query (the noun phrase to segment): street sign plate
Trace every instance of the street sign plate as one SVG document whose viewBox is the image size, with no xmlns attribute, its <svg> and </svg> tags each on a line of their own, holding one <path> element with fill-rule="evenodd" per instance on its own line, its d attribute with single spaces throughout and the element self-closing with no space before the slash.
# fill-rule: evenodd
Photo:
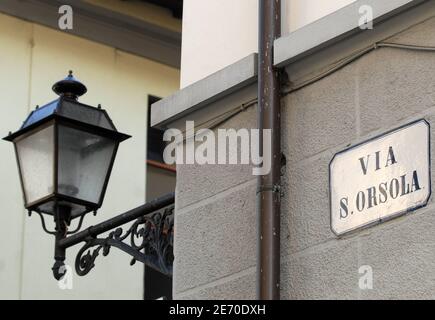
<svg viewBox="0 0 435 320">
<path fill-rule="evenodd" d="M 419 120 L 349 148 L 338 153 L 333 158 L 329 166 L 331 228 L 334 233 L 339 236 L 357 229 L 387 220 L 416 209 L 426 205 L 431 194 L 430 145 L 430 124 L 425 120 Z"/>
</svg>

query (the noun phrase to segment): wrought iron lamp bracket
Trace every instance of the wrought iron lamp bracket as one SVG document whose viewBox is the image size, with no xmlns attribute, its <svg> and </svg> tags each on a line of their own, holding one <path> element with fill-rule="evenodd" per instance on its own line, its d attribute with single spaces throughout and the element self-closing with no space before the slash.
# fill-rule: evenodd
<svg viewBox="0 0 435 320">
<path fill-rule="evenodd" d="M 75 233 L 81 228 L 84 216 L 82 216 L 75 231 L 68 232 L 66 222 L 62 217 L 62 212 L 58 213 L 56 221 L 56 231 L 47 230 L 43 216 L 39 213 L 43 228 L 47 233 L 55 235 L 56 239 L 55 248 L 55 263 L 52 269 L 56 279 L 61 279 L 65 273 L 64 265 L 66 249 L 84 242 L 75 259 L 75 268 L 78 275 L 83 276 L 88 274 L 95 266 L 95 262 L 100 253 L 104 256 L 108 255 L 112 246 L 132 256 L 131 265 L 138 261 L 143 263 L 168 276 L 172 276 L 174 227 L 174 193 L 170 193 L 146 204 L 79 232 Z M 133 222 L 128 228 L 122 227 Z M 100 236 L 107 233 L 107 236 Z"/>
<path fill-rule="evenodd" d="M 76 256 L 75 267 L 77 274 L 81 276 L 87 275 L 95 266 L 95 261 L 102 250 L 102 255 L 106 256 L 110 253 L 110 249 L 114 247 L 128 254 L 132 257 L 130 264 L 134 265 L 137 260 L 167 275 L 172 275 L 173 252 L 173 206 L 160 212 L 158 211 L 152 214 L 138 218 L 124 233 L 123 227 L 118 227 L 105 238 L 88 237 Z"/>
</svg>

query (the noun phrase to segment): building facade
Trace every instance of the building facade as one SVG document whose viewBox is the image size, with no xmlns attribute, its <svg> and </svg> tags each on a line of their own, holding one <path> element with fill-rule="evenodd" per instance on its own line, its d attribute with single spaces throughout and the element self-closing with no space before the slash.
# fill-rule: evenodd
<svg viewBox="0 0 435 320">
<path fill-rule="evenodd" d="M 96 217 L 90 215 L 85 218 L 85 226 L 90 226 L 143 204 L 150 197 L 172 187 L 168 181 L 160 189 L 146 195 L 146 182 L 153 183 L 163 175 L 167 181 L 172 173 L 161 172 L 151 165 L 153 179 L 147 178 L 147 140 L 148 106 L 150 97 L 166 97 L 179 88 L 179 70 L 181 49 L 181 20 L 173 17 L 172 12 L 166 8 L 140 1 L 75 1 L 72 7 L 73 29 L 61 30 L 58 23 L 64 14 L 58 11 L 65 1 L 12 1 L 0 2 L 0 95 L 2 99 L 0 125 L 5 137 L 9 131 L 15 131 L 30 112 L 37 105 L 43 105 L 55 99 L 56 95 L 50 90 L 53 84 L 66 76 L 69 70 L 88 87 L 88 93 L 79 100 L 94 107 L 100 104 L 108 111 L 119 130 L 130 134 L 134 137 L 120 147 L 103 206 Z M 144 268 L 142 264 L 128 265 L 131 259 L 123 253 L 114 250 L 110 257 L 98 261 L 96 269 L 83 279 L 74 273 L 74 259 L 78 248 L 69 250 L 66 263 L 72 267 L 72 290 L 62 290 L 52 276 L 53 237 L 42 232 L 39 218 L 35 215 L 29 219 L 23 205 L 22 196 L 13 148 L 6 142 L 0 144 L 0 153 L 3 159 L 0 174 L 2 180 L 0 227 L 3 240 L 0 246 L 0 299 L 142 299 L 144 295 Z"/>
<path fill-rule="evenodd" d="M 238 1 L 224 0 L 211 0 L 207 1 L 195 0 L 186 0 L 184 4 L 183 37 L 181 72 L 181 87 L 183 88 L 212 74 L 258 50 L 258 0 L 242 0 Z M 313 0 L 284 0 L 280 3 L 282 7 L 281 28 L 283 37 L 284 36 L 355 1 L 353 0 L 329 0 L 325 1 Z"/>
<path fill-rule="evenodd" d="M 435 238 L 431 228 L 435 222 L 433 197 L 424 206 L 388 221 L 338 237 L 331 228 L 330 201 L 330 163 L 336 153 L 417 120 L 424 120 L 432 127 L 430 134 L 433 138 L 435 88 L 432 81 L 435 63 L 435 3 L 431 1 L 390 0 L 386 1 L 359 1 L 348 3 L 337 1 L 332 13 L 309 24 L 292 25 L 299 12 L 287 11 L 283 10 L 283 21 L 294 31 L 286 32 L 274 43 L 274 65 L 286 72 L 289 81 L 283 81 L 281 115 L 282 150 L 286 160 L 282 175 L 281 198 L 281 298 L 286 299 L 418 299 L 435 297 Z M 257 180 L 250 165 L 177 164 L 175 227 L 174 297 L 181 299 L 256 299 L 257 240 L 256 196 Z M 219 129 L 257 129 L 257 100 L 256 7 L 243 7 L 248 1 L 239 3 L 230 10 L 224 5 L 211 8 L 194 0 L 187 0 L 185 10 L 182 68 L 182 90 L 154 104 L 151 117 L 153 125 L 162 129 L 175 128 L 185 131 L 186 121 L 195 121 L 198 127 L 211 129 L 216 135 Z M 205 15 L 193 17 L 197 11 L 209 10 L 221 17 L 212 27 L 204 24 Z M 365 14 L 369 14 L 373 26 L 360 24 Z M 370 276 L 369 286 L 361 283 L 368 271 Z M 201 30 L 192 31 L 196 22 L 202 26 Z M 307 6 L 317 1 L 306 1 Z M 332 5 L 333 1 L 321 1 Z"/>
</svg>

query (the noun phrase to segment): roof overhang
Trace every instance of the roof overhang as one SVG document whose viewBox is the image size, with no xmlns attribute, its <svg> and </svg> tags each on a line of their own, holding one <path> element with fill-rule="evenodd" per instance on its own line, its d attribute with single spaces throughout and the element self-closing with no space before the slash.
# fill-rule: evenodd
<svg viewBox="0 0 435 320">
<path fill-rule="evenodd" d="M 79 0 L 75 1 L 73 5 L 74 13 L 74 29 L 62 31 L 58 28 L 59 12 L 60 6 L 71 3 L 71 1 L 57 0 L 0 0 L 0 12 L 71 34 L 97 42 L 162 63 L 171 67 L 180 68 L 181 58 L 181 33 L 170 30 L 124 14 L 117 12 Z"/>
<path fill-rule="evenodd" d="M 172 12 L 173 16 L 179 19 L 183 18 L 182 17 L 183 9 L 183 0 L 141 0 L 143 1 L 151 3 L 168 9 Z"/>
</svg>

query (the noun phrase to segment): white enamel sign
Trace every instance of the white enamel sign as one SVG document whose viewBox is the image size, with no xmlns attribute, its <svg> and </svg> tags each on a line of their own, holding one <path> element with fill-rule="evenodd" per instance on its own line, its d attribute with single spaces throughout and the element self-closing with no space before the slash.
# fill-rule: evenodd
<svg viewBox="0 0 435 320">
<path fill-rule="evenodd" d="M 331 161 L 329 170 L 330 180 L 330 194 L 331 228 L 336 235 L 341 235 L 359 228 L 384 221 L 426 205 L 431 194 L 430 159 L 430 124 L 424 120 L 419 120 L 378 137 L 337 153 Z"/>
</svg>

